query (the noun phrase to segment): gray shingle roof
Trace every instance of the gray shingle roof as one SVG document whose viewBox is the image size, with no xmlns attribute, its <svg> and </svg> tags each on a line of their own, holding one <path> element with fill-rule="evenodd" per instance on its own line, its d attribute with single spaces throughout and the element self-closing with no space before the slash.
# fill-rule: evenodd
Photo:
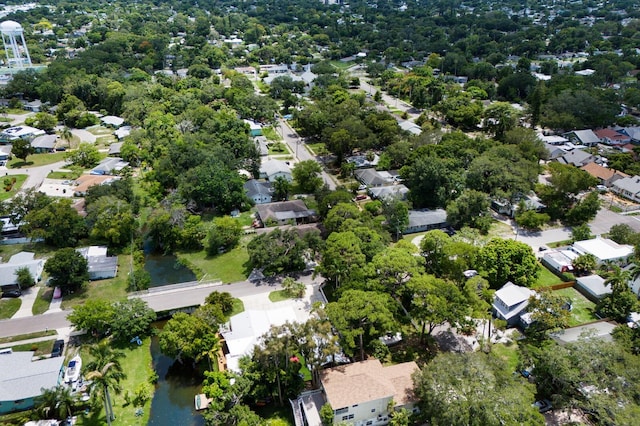
<svg viewBox="0 0 640 426">
<path fill-rule="evenodd" d="M 12 401 L 29 398 L 41 395 L 41 388 L 53 388 L 59 383 L 64 357 L 58 357 L 31 362 L 34 352 L 14 352 L 9 354 L 0 354 L 0 401 Z"/>
</svg>

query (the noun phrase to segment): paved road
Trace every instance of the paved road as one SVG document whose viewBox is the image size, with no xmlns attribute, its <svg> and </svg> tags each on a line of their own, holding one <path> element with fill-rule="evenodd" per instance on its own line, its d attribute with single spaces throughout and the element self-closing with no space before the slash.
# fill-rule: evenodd
<svg viewBox="0 0 640 426">
<path fill-rule="evenodd" d="M 308 151 L 303 142 L 295 130 L 291 127 L 287 121 L 281 118 L 279 122 L 281 133 L 285 142 L 293 153 L 297 161 L 313 160 L 319 162 L 323 166 L 323 165 L 319 160 Z M 322 177 L 324 181 L 328 185 L 331 190 L 335 190 L 337 186 L 333 177 L 325 171 L 323 167 Z"/>
<path fill-rule="evenodd" d="M 233 297 L 240 298 L 281 289 L 279 281 L 274 281 L 270 283 L 255 284 L 247 281 L 243 281 L 227 285 L 206 285 L 183 288 L 140 296 L 144 300 L 156 311 L 163 311 L 202 304 L 207 296 L 214 290 L 229 292 Z M 41 315 L 29 317 L 4 320 L 0 320 L 0 338 L 4 337 L 43 331 L 47 329 L 56 329 L 72 326 L 66 318 L 70 310 L 47 313 Z M 296 280 L 308 285 L 314 281 L 311 276 L 299 276 Z"/>
<path fill-rule="evenodd" d="M 67 161 L 61 161 L 44 166 L 34 167 L 27 167 L 16 169 L 8 169 L 4 167 L 0 170 L 0 174 L 8 175 L 27 174 L 28 178 L 22 186 L 21 191 L 25 191 L 32 188 L 39 188 L 46 177 L 52 170 L 56 170 L 65 167 Z"/>
</svg>

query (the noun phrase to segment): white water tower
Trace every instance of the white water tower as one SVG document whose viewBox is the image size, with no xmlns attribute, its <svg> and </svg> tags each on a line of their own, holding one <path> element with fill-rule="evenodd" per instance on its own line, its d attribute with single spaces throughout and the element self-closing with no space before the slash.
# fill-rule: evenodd
<svg viewBox="0 0 640 426">
<path fill-rule="evenodd" d="M 6 55 L 7 66 L 11 68 L 20 68 L 32 66 L 31 60 L 25 40 L 22 27 L 18 22 L 8 20 L 0 23 L 0 31 Z"/>
</svg>

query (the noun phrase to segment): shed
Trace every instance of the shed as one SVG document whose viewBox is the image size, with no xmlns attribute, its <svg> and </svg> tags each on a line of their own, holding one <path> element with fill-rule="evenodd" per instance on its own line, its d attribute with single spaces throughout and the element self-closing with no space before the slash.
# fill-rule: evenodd
<svg viewBox="0 0 640 426">
<path fill-rule="evenodd" d="M 575 287 L 578 290 L 594 303 L 596 303 L 606 295 L 612 293 L 612 289 L 610 284 L 605 284 L 605 279 L 597 275 L 588 275 L 590 276 L 579 277 L 577 278 Z"/>
</svg>

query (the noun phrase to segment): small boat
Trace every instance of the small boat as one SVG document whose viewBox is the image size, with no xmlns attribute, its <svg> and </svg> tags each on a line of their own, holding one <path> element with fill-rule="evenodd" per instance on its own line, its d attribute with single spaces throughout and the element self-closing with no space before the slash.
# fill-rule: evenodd
<svg viewBox="0 0 640 426">
<path fill-rule="evenodd" d="M 207 398 L 205 394 L 199 394 L 195 396 L 195 409 L 199 411 L 199 410 L 203 410 L 207 408 L 212 401 L 212 399 Z"/>
<path fill-rule="evenodd" d="M 76 382 L 80 377 L 80 375 L 82 364 L 81 356 L 77 355 L 69 361 L 64 377 L 64 382 L 70 384 Z"/>
</svg>

